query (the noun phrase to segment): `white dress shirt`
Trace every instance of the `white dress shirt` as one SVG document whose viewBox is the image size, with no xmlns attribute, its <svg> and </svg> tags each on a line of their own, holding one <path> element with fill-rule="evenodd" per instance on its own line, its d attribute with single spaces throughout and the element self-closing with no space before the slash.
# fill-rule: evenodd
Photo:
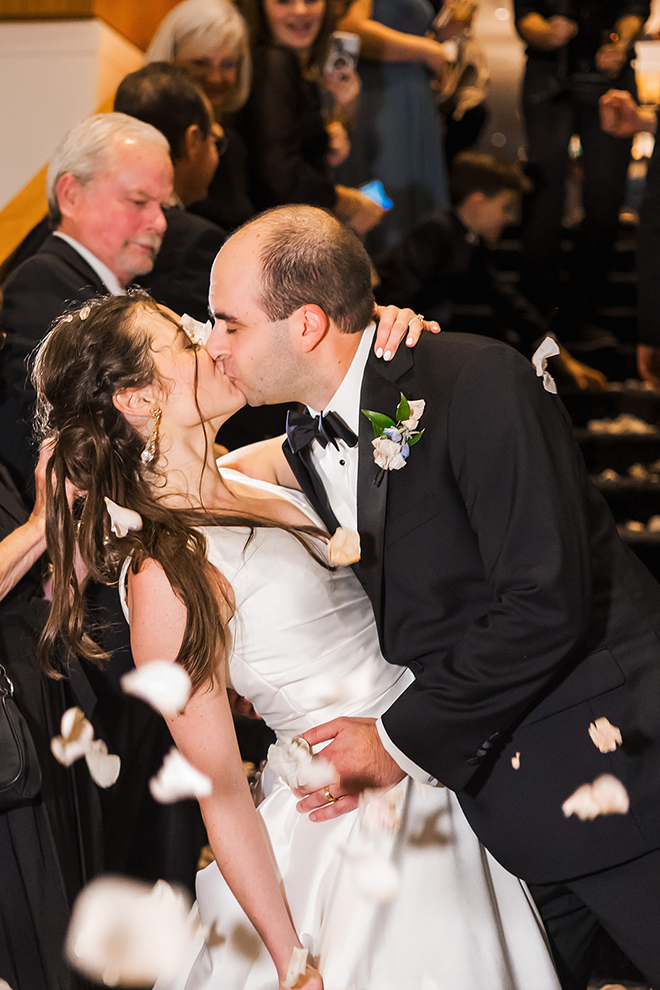
<svg viewBox="0 0 660 990">
<path fill-rule="evenodd" d="M 55 231 L 54 236 L 59 237 L 71 246 L 87 263 L 96 273 L 112 295 L 121 295 L 125 294 L 125 290 L 114 273 L 90 251 L 80 243 L 72 237 L 60 231 Z"/>
<path fill-rule="evenodd" d="M 357 531 L 357 504 L 358 446 L 348 447 L 342 440 L 337 439 L 338 449 L 330 443 L 324 448 L 315 439 L 311 447 L 311 455 L 327 494 L 334 514 L 342 527 Z M 323 412 L 332 412 L 339 416 L 359 436 L 361 411 L 360 398 L 363 375 L 375 335 L 375 324 L 370 324 L 363 333 L 359 346 L 347 373 Z M 404 772 L 416 780 L 426 784 L 437 785 L 438 781 L 410 760 L 392 741 L 387 734 L 380 718 L 375 724 L 383 747 Z M 319 411 L 308 408 L 311 415 L 318 416 Z"/>
</svg>

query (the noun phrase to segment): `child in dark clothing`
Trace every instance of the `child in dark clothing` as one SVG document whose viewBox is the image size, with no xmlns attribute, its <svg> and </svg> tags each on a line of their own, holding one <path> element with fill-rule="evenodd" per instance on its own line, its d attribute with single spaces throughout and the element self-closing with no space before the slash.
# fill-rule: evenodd
<svg viewBox="0 0 660 990">
<path fill-rule="evenodd" d="M 517 166 L 488 153 L 468 151 L 457 155 L 450 178 L 452 209 L 440 212 L 418 226 L 397 246 L 374 260 L 380 283 L 375 291 L 379 304 L 407 305 L 440 321 L 445 329 L 468 330 L 506 340 L 530 356 L 548 331 L 548 323 L 517 289 L 500 281 L 490 263 L 490 249 L 498 243 L 504 228 L 516 220 L 522 193 L 528 191 L 529 182 Z M 556 361 L 581 388 L 603 388 L 605 376 L 574 360 L 560 344 L 561 352 Z M 479 315 L 459 320 L 454 319 L 456 308 L 480 306 Z"/>
</svg>

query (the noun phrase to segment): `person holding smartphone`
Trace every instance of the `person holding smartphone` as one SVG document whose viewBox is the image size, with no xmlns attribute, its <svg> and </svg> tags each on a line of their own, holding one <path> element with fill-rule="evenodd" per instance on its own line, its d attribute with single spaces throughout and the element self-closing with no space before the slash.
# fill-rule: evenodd
<svg viewBox="0 0 660 990">
<path fill-rule="evenodd" d="M 235 120 L 248 148 L 251 198 L 259 210 L 287 203 L 304 203 L 329 208 L 361 236 L 379 223 L 384 213 L 383 209 L 355 188 L 335 184 L 331 177 L 332 149 L 322 112 L 322 73 L 334 20 L 332 10 L 324 0 L 243 0 L 242 9 L 248 22 L 253 46 L 254 74 L 250 98 Z"/>
</svg>

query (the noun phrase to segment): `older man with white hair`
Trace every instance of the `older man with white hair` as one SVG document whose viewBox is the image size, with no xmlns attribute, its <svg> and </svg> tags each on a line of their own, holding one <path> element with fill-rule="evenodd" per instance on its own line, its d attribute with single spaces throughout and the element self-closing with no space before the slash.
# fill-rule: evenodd
<svg viewBox="0 0 660 990">
<path fill-rule="evenodd" d="M 160 131 L 148 124 L 123 114 L 114 113 L 94 115 L 70 130 L 52 157 L 48 175 L 49 220 L 53 230 L 37 253 L 15 268 L 3 287 L 3 306 L 0 325 L 8 337 L 3 369 L 0 408 L 0 458 L 6 463 L 23 491 L 30 485 L 35 454 L 32 448 L 30 422 L 34 395 L 26 381 L 26 359 L 56 317 L 60 316 L 68 301 L 80 301 L 102 293 L 121 294 L 132 280 L 151 271 L 167 226 L 163 210 L 171 198 L 173 174 L 168 142 Z"/>
</svg>

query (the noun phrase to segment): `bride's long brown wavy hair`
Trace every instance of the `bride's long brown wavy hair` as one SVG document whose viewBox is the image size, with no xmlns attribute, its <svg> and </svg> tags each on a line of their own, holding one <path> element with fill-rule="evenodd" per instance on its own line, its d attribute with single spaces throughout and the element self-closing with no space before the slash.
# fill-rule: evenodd
<svg viewBox="0 0 660 990">
<path fill-rule="evenodd" d="M 249 527 L 251 539 L 257 527 L 285 528 L 323 565 L 324 560 L 308 537 L 320 533 L 313 527 L 293 527 L 248 514 L 170 508 L 158 496 L 157 476 L 140 460 L 146 441 L 114 405 L 113 396 L 121 390 L 141 388 L 156 383 L 166 391 L 167 385 L 159 376 L 143 314 L 163 312 L 144 292 L 92 301 L 60 318 L 37 350 L 32 376 L 37 392 L 37 424 L 40 435 L 54 444 L 47 474 L 46 542 L 53 568 L 53 602 L 41 642 L 41 660 L 50 676 L 61 676 L 51 657 L 56 642 L 61 639 L 73 654 L 101 665 L 107 657 L 87 630 L 82 590 L 75 571 L 76 546 L 92 580 L 107 584 L 117 583 L 123 561 L 131 554 L 134 574 L 148 557 L 158 562 L 187 610 L 187 623 L 177 659 L 187 670 L 195 687 L 212 679 L 219 659 L 228 646 L 228 623 L 233 608 L 206 561 L 206 539 L 198 527 L 210 524 Z M 140 513 L 144 527 L 121 538 L 111 532 L 104 497 Z M 67 482 L 82 494 L 72 505 Z"/>
</svg>

